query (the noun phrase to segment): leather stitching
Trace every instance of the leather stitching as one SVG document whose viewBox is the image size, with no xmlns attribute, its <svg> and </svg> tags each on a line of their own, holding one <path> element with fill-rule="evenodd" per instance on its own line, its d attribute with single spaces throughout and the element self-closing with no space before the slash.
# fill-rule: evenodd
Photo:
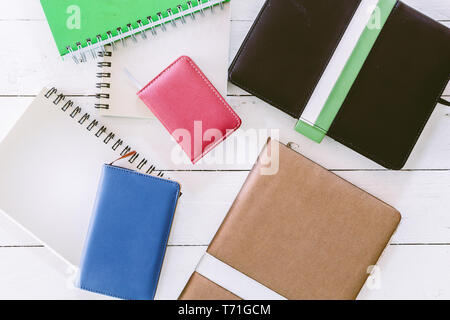
<svg viewBox="0 0 450 320">
<path fill-rule="evenodd" d="M 225 101 L 217 90 L 206 77 L 195 65 L 188 57 L 182 56 L 174 62 L 165 70 L 158 76 L 143 88 L 138 94 L 142 93 L 147 90 L 158 80 L 175 66 L 175 65 L 183 60 L 187 61 L 193 70 L 197 72 L 197 73 L 206 84 L 211 91 L 213 92 L 219 102 L 220 102 L 224 105 L 225 109 L 232 115 L 235 120 L 234 126 L 231 130 L 227 130 L 226 134 L 220 139 L 211 143 L 206 146 L 204 151 L 198 156 L 191 160 L 193 163 L 197 162 L 201 158 L 207 154 L 210 150 L 223 141 L 231 134 L 238 129 L 241 124 L 241 120 L 237 115 Z M 161 118 L 159 118 L 169 132 L 170 132 L 168 127 Z"/>
<path fill-rule="evenodd" d="M 127 173 L 138 175 L 144 177 L 148 179 L 152 179 L 157 181 L 166 183 L 173 184 L 178 190 L 179 192 L 180 187 L 178 183 L 173 181 L 145 174 L 141 173 L 131 170 L 119 167 L 108 165 L 106 165 L 108 168 L 120 171 Z"/>
<path fill-rule="evenodd" d="M 128 298 L 124 296 L 120 296 L 118 295 L 112 294 L 106 290 L 105 291 L 101 290 L 92 289 L 92 288 L 82 285 L 80 285 L 80 287 L 81 289 L 96 293 L 110 296 L 116 298 L 124 300 L 135 300 L 132 298 Z"/>
<path fill-rule="evenodd" d="M 227 131 L 225 135 L 220 139 L 211 144 L 208 144 L 202 154 L 195 158 L 193 162 L 199 161 L 198 160 L 205 155 L 212 149 L 217 145 L 223 141 L 240 126 L 241 122 L 237 115 L 223 99 L 221 96 L 208 80 L 206 78 L 198 68 L 189 59 L 187 60 L 191 66 L 200 76 L 205 82 L 218 99 L 224 105 L 228 111 L 234 118 L 236 122 L 234 128 L 230 130 L 225 130 Z"/>
<path fill-rule="evenodd" d="M 105 165 L 108 169 L 112 169 L 117 171 L 121 171 L 121 173 L 126 173 L 138 175 L 143 177 L 161 182 L 172 184 L 176 186 L 176 193 L 174 193 L 174 198 L 172 202 L 172 206 L 171 213 L 172 211 L 171 224 L 172 224 L 176 207 L 178 197 L 177 196 L 180 192 L 180 188 L 179 184 L 173 181 L 155 177 L 130 170 L 109 165 Z M 87 286 L 81 284 L 81 278 L 80 280 L 80 288 L 84 290 L 106 295 L 117 298 L 125 300 L 133 300 L 136 298 L 113 294 L 109 290 L 93 289 Z M 167 248 L 167 244 L 170 233 L 170 227 L 165 234 L 165 242 L 163 246 Z M 160 274 L 162 266 L 164 259 L 161 259 L 161 262 L 159 270 L 159 274 Z M 157 286 L 153 289 L 153 299 L 156 293 Z"/>
</svg>

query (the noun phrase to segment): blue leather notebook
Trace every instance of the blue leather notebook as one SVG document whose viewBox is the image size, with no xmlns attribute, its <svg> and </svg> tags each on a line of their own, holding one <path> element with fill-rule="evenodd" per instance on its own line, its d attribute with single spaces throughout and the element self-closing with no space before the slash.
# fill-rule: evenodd
<svg viewBox="0 0 450 320">
<path fill-rule="evenodd" d="M 88 233 L 81 262 L 79 277 L 77 285 L 82 289 L 123 299 L 132 300 L 148 300 L 154 298 L 164 257 L 173 218 L 180 192 L 180 185 L 173 181 L 142 174 L 134 171 L 110 165 L 104 165 Z"/>
</svg>

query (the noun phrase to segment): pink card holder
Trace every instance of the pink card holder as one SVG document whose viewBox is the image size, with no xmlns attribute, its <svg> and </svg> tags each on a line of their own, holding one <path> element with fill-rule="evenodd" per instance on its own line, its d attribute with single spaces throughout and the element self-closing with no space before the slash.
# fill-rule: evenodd
<svg viewBox="0 0 450 320">
<path fill-rule="evenodd" d="M 188 56 L 183 56 L 178 59 L 147 85 L 137 93 L 140 98 L 161 122 L 182 148 L 194 164 L 206 154 L 240 127 L 242 121 L 194 62 Z"/>
</svg>

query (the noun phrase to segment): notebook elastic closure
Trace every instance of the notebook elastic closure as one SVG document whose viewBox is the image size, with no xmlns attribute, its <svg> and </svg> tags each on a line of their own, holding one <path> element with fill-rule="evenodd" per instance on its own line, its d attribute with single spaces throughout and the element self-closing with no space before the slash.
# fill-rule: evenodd
<svg viewBox="0 0 450 320">
<path fill-rule="evenodd" d="M 314 100 L 314 95 L 303 112 L 295 128 L 300 133 L 314 141 L 320 143 L 326 135 L 349 92 L 380 34 L 382 29 L 398 1 L 396 0 L 379 0 L 377 5 L 373 12 L 369 21 L 362 33 L 332 90 L 328 96 L 323 106 L 321 100 L 325 97 L 317 97 Z M 368 9 L 365 5 L 363 10 Z M 318 92 L 316 88 L 316 95 Z"/>
</svg>

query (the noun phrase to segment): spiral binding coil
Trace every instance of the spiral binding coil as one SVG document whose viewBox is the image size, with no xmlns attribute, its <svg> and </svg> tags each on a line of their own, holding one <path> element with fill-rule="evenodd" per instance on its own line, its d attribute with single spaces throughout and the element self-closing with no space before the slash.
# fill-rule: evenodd
<svg viewBox="0 0 450 320">
<path fill-rule="evenodd" d="M 109 80 L 111 77 L 111 72 L 108 72 L 112 65 L 112 56 L 113 52 L 109 51 L 110 45 L 106 45 L 103 49 L 103 51 L 98 52 L 98 56 L 103 58 L 101 62 L 97 62 L 97 67 L 99 68 L 99 72 L 96 75 L 97 78 L 100 79 L 96 84 L 96 88 L 100 89 L 100 92 L 96 94 L 96 97 L 99 101 L 95 104 L 95 108 L 100 109 L 109 109 L 109 97 L 110 99 L 109 89 L 111 88 L 111 84 Z"/>
<path fill-rule="evenodd" d="M 76 49 L 75 52 L 71 46 L 67 46 L 68 55 L 71 56 L 75 63 L 87 62 L 87 52 L 94 59 L 98 58 L 96 52 L 100 49 L 102 53 L 106 53 L 105 45 L 110 44 L 114 51 L 116 48 L 116 42 L 121 42 L 123 47 L 127 47 L 127 38 L 131 38 L 133 42 L 137 42 L 136 34 L 140 33 L 143 39 L 147 39 L 147 35 L 146 31 L 149 30 L 153 35 L 157 35 L 157 26 L 164 32 L 168 29 L 164 26 L 169 23 L 176 27 L 176 20 L 179 19 L 183 25 L 187 22 L 185 16 L 190 15 L 193 21 L 195 18 L 195 13 L 200 12 L 203 16 L 207 8 L 214 12 L 214 7 L 218 5 L 223 9 L 225 0 L 208 0 L 204 3 L 203 0 L 189 0 L 186 4 L 188 9 L 183 9 L 183 6 L 180 4 L 176 6 L 176 12 L 170 8 L 166 10 L 168 16 L 164 18 L 161 12 L 157 13 L 156 17 L 148 16 L 144 19 L 140 19 L 136 21 L 137 25 L 135 29 L 131 23 L 127 23 L 127 31 L 120 27 L 116 28 L 117 33 L 114 37 L 111 30 L 106 32 L 106 38 L 104 41 L 102 35 L 96 35 L 95 39 L 98 41 L 94 44 L 91 38 L 86 39 L 86 47 L 82 46 L 81 41 L 75 44 Z M 144 24 L 145 19 L 148 24 Z"/>
<path fill-rule="evenodd" d="M 90 114 L 86 112 L 83 113 L 81 108 L 79 106 L 75 106 L 73 101 L 69 100 L 66 100 L 66 96 L 61 93 L 58 93 L 58 89 L 54 88 L 49 89 L 44 96 L 51 101 L 56 106 L 62 105 L 61 110 L 66 113 L 80 125 L 85 127 L 88 131 L 92 132 L 94 137 L 101 139 L 104 144 L 110 146 L 113 150 L 117 152 L 122 156 L 134 149 L 128 145 L 121 139 L 116 137 L 115 133 L 108 131 L 107 127 L 99 123 L 96 119 L 92 119 Z M 158 177 L 163 177 L 164 173 L 161 171 L 157 171 L 155 166 L 147 163 L 149 161 L 136 152 L 133 156 L 128 159 L 129 163 L 135 164 L 136 170 L 150 174 L 156 175 Z"/>
<path fill-rule="evenodd" d="M 111 79 L 111 72 L 109 72 L 112 65 L 112 58 L 113 52 L 116 48 L 111 31 L 107 31 L 107 36 L 111 43 L 102 44 L 97 54 L 98 57 L 102 58 L 102 61 L 97 63 L 97 67 L 100 69 L 95 76 L 100 80 L 96 84 L 96 88 L 101 90 L 96 95 L 96 97 L 99 101 L 95 104 L 95 108 L 100 109 L 109 109 L 110 107 L 109 101 L 110 97 L 109 89 L 111 88 L 110 77 Z M 148 22 L 146 30 L 141 20 L 137 20 L 138 28 L 134 30 L 131 24 L 127 24 L 128 31 L 127 32 L 133 41 L 137 43 L 136 33 L 141 33 L 142 39 L 148 39 L 146 31 L 149 30 L 153 36 L 157 35 L 156 24 L 150 15 L 146 18 Z M 194 10 L 198 9 L 203 16 L 206 7 L 212 11 L 214 10 L 214 6 L 219 4 L 223 10 L 223 3 L 227 0 L 209 0 L 203 4 L 200 0 L 194 0 L 187 2 L 188 10 L 191 11 L 190 15 L 193 20 L 195 20 L 195 15 Z M 178 14 L 174 14 L 172 9 L 167 9 L 169 17 L 165 23 L 172 23 L 175 27 L 176 25 L 175 19 L 179 18 L 182 24 L 186 24 L 183 7 L 181 5 L 177 5 Z M 115 40 L 121 42 L 123 46 L 126 46 L 126 38 L 125 34 L 121 28 L 117 28 L 119 37 Z M 157 14 L 158 21 L 164 20 L 161 13 Z M 167 31 L 164 23 L 159 25 L 163 31 Z M 86 61 L 86 55 L 80 56 L 81 61 Z M 92 53 L 93 46 L 89 44 L 89 50 Z M 98 35 L 99 42 L 99 44 L 102 36 Z M 197 1 L 197 5 L 194 7 L 195 1 Z M 89 38 L 88 44 L 91 43 Z"/>
</svg>

